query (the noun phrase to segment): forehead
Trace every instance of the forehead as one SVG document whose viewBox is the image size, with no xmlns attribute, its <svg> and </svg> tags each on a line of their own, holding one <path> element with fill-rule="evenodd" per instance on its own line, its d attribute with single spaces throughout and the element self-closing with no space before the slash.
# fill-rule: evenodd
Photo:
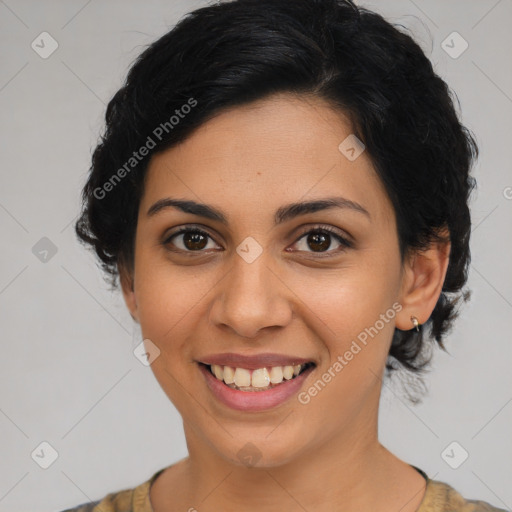
<svg viewBox="0 0 512 512">
<path fill-rule="evenodd" d="M 259 213 L 274 214 L 281 204 L 330 196 L 341 196 L 365 206 L 378 217 L 389 220 L 391 206 L 384 188 L 373 167 L 371 160 L 365 150 L 354 160 L 350 160 L 340 149 L 340 144 L 353 134 L 348 118 L 318 98 L 281 94 L 249 104 L 226 110 L 202 125 L 182 143 L 154 156 L 148 166 L 145 191 L 140 210 L 146 212 L 154 202 L 168 195 L 216 205 L 234 217 Z"/>
</svg>

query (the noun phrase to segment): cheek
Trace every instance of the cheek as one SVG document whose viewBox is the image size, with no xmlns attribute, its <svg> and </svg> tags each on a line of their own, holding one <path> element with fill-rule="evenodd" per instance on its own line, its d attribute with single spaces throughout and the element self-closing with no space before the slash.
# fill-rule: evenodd
<svg viewBox="0 0 512 512">
<path fill-rule="evenodd" d="M 331 290 L 326 294 L 309 294 L 308 305 L 314 305 L 316 301 L 323 303 L 319 316 L 329 329 L 322 329 L 321 349 L 326 350 L 326 355 L 316 376 L 305 389 L 299 398 L 306 410 L 319 412 L 308 416 L 309 423 L 316 423 L 318 428 L 324 429 L 324 436 L 335 433 L 347 419 L 355 417 L 362 404 L 371 402 L 381 387 L 381 374 L 386 362 L 394 330 L 394 319 L 400 307 L 389 292 L 389 283 L 372 273 L 368 273 L 364 278 L 352 275 L 338 281 L 339 287 Z M 324 417 L 321 411 L 328 411 L 334 421 L 322 424 Z"/>
<path fill-rule="evenodd" d="M 342 265 L 338 268 L 328 271 L 312 271 L 308 273 L 307 277 L 293 280 L 293 276 L 289 276 L 290 285 L 295 293 L 299 296 L 310 309 L 309 315 L 314 314 L 329 328 L 330 335 L 340 341 L 345 340 L 349 337 L 355 337 L 364 329 L 371 326 L 384 314 L 391 308 L 396 298 L 399 287 L 399 268 L 396 260 L 378 253 L 372 254 L 368 251 L 364 254 L 359 253 L 347 259 L 347 263 Z M 391 309 L 390 316 L 395 310 Z"/>
<path fill-rule="evenodd" d="M 316 324 L 328 327 L 317 331 L 321 338 L 321 343 L 326 353 L 318 377 L 321 382 L 306 392 L 305 401 L 314 397 L 317 408 L 329 408 L 331 403 L 340 403 L 339 412 L 351 410 L 380 384 L 379 376 L 386 362 L 394 331 L 395 317 L 401 307 L 396 301 L 399 278 L 399 256 L 391 251 L 387 254 L 377 251 L 368 251 L 363 255 L 358 256 L 351 264 L 338 269 L 330 275 L 325 275 L 305 284 L 298 294 L 306 298 L 307 306 L 322 320 Z"/>
<path fill-rule="evenodd" d="M 195 333 L 199 336 L 198 329 L 198 316 L 204 315 L 204 307 L 208 298 L 208 292 L 214 288 L 216 281 L 211 273 L 204 270 L 200 272 L 192 266 L 185 266 L 179 267 L 166 260 L 161 255 L 157 257 L 141 250 L 136 267 L 135 293 L 137 297 L 138 309 L 141 327 L 144 337 L 151 339 L 161 349 L 163 358 L 171 365 L 176 366 L 177 361 L 176 354 L 182 355 L 184 349 L 190 350 L 192 343 L 187 343 Z"/>
<path fill-rule="evenodd" d="M 208 278 L 206 272 L 203 276 L 193 275 L 192 271 L 179 270 L 168 262 L 145 261 L 141 257 L 138 275 L 139 283 L 136 288 L 141 329 L 144 337 L 149 339 L 160 349 L 160 355 L 151 363 L 151 369 L 161 388 L 181 414 L 190 415 L 190 388 L 194 386 L 191 376 L 196 374 L 197 370 L 196 364 L 191 362 L 193 358 L 192 351 L 195 345 L 203 336 L 199 329 L 199 317 L 204 315 L 205 290 L 212 288 L 214 281 Z"/>
</svg>

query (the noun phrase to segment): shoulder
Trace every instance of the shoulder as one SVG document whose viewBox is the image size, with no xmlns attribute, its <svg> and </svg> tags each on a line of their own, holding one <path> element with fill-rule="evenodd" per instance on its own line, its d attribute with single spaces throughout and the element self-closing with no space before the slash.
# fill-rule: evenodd
<svg viewBox="0 0 512 512">
<path fill-rule="evenodd" d="M 149 497 L 149 490 L 152 483 L 166 468 L 163 468 L 152 475 L 150 479 L 133 488 L 120 490 L 120 491 L 110 493 L 102 499 L 81 504 L 75 507 L 60 511 L 63 512 L 153 512 Z"/>
<path fill-rule="evenodd" d="M 133 512 L 132 502 L 135 489 L 124 489 L 124 490 L 108 494 L 103 499 L 80 504 L 77 506 L 60 512 Z"/>
<path fill-rule="evenodd" d="M 465 499 L 458 491 L 446 483 L 434 480 L 429 480 L 424 498 L 417 512 L 507 512 L 505 509 L 497 508 L 486 502 L 478 500 Z"/>
</svg>

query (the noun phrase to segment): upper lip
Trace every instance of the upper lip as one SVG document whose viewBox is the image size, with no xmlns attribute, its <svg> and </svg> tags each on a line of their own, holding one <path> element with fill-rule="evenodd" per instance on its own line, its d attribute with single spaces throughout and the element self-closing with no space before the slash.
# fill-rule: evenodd
<svg viewBox="0 0 512 512">
<path fill-rule="evenodd" d="M 209 365 L 215 364 L 221 366 L 225 366 L 236 367 L 255 370 L 260 368 L 269 367 L 295 365 L 303 364 L 313 362 L 311 359 L 307 359 L 294 356 L 271 353 L 265 353 L 254 355 L 245 355 L 233 353 L 219 353 L 206 356 L 198 361 L 204 364 Z"/>
</svg>

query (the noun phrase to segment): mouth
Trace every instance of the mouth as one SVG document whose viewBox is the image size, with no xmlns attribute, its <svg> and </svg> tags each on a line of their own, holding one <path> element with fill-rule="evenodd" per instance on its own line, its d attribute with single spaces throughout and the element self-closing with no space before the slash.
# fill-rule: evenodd
<svg viewBox="0 0 512 512">
<path fill-rule="evenodd" d="M 262 412 L 285 404 L 305 386 L 308 378 L 315 370 L 318 363 L 311 359 L 288 354 L 270 353 L 249 354 L 227 352 L 207 355 L 195 361 L 208 389 L 215 400 L 232 409 L 247 412 Z"/>
<path fill-rule="evenodd" d="M 310 361 L 305 363 L 280 366 L 264 366 L 260 368 L 251 369 L 240 367 L 236 367 L 225 365 L 198 363 L 203 369 L 207 371 L 223 384 L 228 387 L 234 390 L 251 393 L 268 391 L 275 388 L 279 387 L 288 382 L 296 379 L 316 366 L 314 362 Z"/>
</svg>

